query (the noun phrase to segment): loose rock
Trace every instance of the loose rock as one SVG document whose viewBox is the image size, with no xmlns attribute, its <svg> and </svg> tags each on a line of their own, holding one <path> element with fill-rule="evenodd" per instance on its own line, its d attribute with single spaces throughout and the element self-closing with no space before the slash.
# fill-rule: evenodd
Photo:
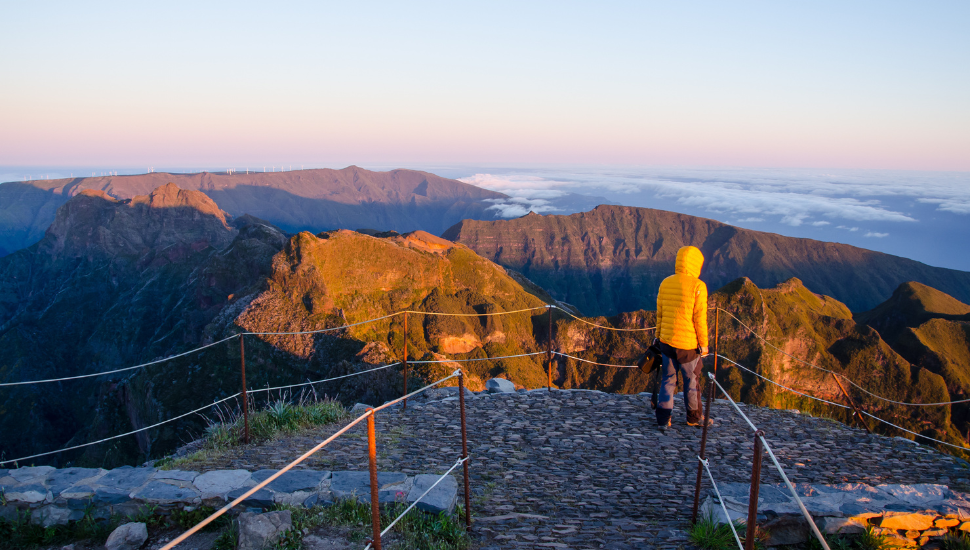
<svg viewBox="0 0 970 550">
<path fill-rule="evenodd" d="M 146 523 L 126 523 L 115 529 L 109 536 L 105 544 L 106 550 L 138 550 L 147 541 L 148 535 Z"/>
</svg>

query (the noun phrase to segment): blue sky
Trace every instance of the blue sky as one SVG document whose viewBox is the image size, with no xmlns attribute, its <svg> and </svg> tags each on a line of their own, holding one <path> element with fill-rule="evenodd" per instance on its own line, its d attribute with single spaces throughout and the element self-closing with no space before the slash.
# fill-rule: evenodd
<svg viewBox="0 0 970 550">
<path fill-rule="evenodd" d="M 228 3 L 34 2 L 5 4 L 0 46 L 0 165 L 102 166 L 291 164 L 542 163 L 970 170 L 970 55 L 970 2 L 842 2 L 414 2 Z"/>
</svg>

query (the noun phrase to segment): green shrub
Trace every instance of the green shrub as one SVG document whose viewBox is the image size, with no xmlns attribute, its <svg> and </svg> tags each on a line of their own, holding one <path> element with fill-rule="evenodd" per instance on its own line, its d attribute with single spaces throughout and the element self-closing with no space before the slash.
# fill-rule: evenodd
<svg viewBox="0 0 970 550">
<path fill-rule="evenodd" d="M 703 517 L 699 518 L 697 522 L 691 525 L 688 531 L 689 540 L 698 547 L 705 550 L 729 550 L 735 547 L 736 543 L 730 527 L 727 523 L 722 523 L 717 521 L 712 512 Z M 736 525 L 735 528 L 741 531 L 744 527 Z"/>
</svg>

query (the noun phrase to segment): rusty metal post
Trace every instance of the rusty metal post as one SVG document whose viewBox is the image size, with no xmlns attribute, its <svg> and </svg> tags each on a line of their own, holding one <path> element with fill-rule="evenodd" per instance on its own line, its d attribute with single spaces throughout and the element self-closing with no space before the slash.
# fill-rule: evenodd
<svg viewBox="0 0 970 550">
<path fill-rule="evenodd" d="M 551 392 L 552 378 L 552 307 L 548 306 L 548 331 L 547 354 L 547 369 L 548 379 L 547 390 Z"/>
<path fill-rule="evenodd" d="M 713 367 L 715 379 L 716 379 L 718 370 L 718 359 L 720 334 L 719 327 L 719 313 L 720 309 L 715 303 L 715 320 L 714 347 L 713 345 L 714 356 L 713 360 L 714 362 Z"/>
<path fill-rule="evenodd" d="M 367 419 L 368 442 L 369 456 L 369 472 L 371 492 L 372 524 L 373 529 L 372 542 L 374 550 L 381 550 L 381 533 L 379 499 L 379 490 L 377 469 L 376 450 L 375 417 L 373 409 L 370 409 L 370 413 Z"/>
<path fill-rule="evenodd" d="M 708 432 L 708 426 L 707 419 L 710 418 L 710 411 L 715 390 L 715 384 L 711 381 L 707 381 L 708 390 L 706 400 L 699 456 L 701 461 L 706 458 L 706 448 Z M 701 488 L 703 464 L 699 460 L 695 486 L 695 491 L 692 512 L 692 523 L 696 523 L 698 518 L 700 492 Z M 717 345 L 719 333 L 719 328 L 717 310 L 715 309 L 716 313 L 715 326 L 715 337 L 714 346 L 715 350 L 714 361 L 714 372 L 715 378 L 717 371 Z"/>
<path fill-rule="evenodd" d="M 404 395 L 408 395 L 408 352 L 407 348 L 408 332 L 408 312 L 405 310 L 404 315 L 403 359 L 404 369 Z M 403 409 L 407 410 L 407 399 L 405 398 L 403 402 Z"/>
<path fill-rule="evenodd" d="M 241 385 L 242 405 L 244 421 L 244 443 L 249 445 L 250 439 L 249 419 L 248 410 L 248 402 L 246 380 L 245 349 L 244 348 L 244 335 L 240 334 L 241 373 Z"/>
<path fill-rule="evenodd" d="M 844 387 L 839 380 L 839 377 L 834 373 L 830 373 L 836 382 L 846 400 L 852 408 L 857 419 L 862 426 L 866 429 L 867 433 L 872 434 L 871 430 L 868 425 L 863 416 L 857 408 L 853 400 L 849 396 Z"/>
<path fill-rule="evenodd" d="M 459 388 L 459 394 L 461 429 L 462 445 L 462 458 L 466 460 L 463 463 L 464 490 L 465 518 L 466 529 L 471 528 L 470 491 L 470 481 L 468 460 L 467 429 L 466 418 L 464 374 L 461 370 L 458 378 Z"/>
<path fill-rule="evenodd" d="M 752 467 L 751 482 L 749 493 L 749 501 L 748 514 L 744 544 L 746 550 L 753 550 L 755 541 L 758 504 L 758 499 L 760 487 L 761 468 L 763 453 L 762 441 L 763 431 L 759 430 L 754 434 L 754 454 Z"/>
</svg>

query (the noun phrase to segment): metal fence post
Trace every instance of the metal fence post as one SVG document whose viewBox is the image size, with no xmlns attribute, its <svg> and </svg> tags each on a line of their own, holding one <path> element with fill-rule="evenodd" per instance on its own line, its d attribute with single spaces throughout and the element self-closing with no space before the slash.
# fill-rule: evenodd
<svg viewBox="0 0 970 550">
<path fill-rule="evenodd" d="M 854 402 L 849 396 L 843 385 L 841 383 L 838 376 L 834 373 L 830 373 L 836 382 L 846 400 L 851 406 L 858 421 L 865 429 L 871 435 L 871 430 L 864 418 L 856 406 Z"/>
<path fill-rule="evenodd" d="M 250 435 L 248 409 L 248 400 L 246 382 L 246 370 L 245 359 L 244 338 L 244 334 L 240 334 L 240 346 L 241 368 L 241 385 L 242 405 L 244 421 L 244 444 L 250 444 Z"/>
<path fill-rule="evenodd" d="M 749 493 L 749 504 L 745 538 L 744 542 L 745 550 L 753 550 L 754 546 L 757 524 L 758 497 L 759 495 L 762 459 L 763 453 L 762 441 L 763 431 L 759 430 L 754 433 L 754 454 L 752 467 L 751 482 Z"/>
<path fill-rule="evenodd" d="M 702 434 L 700 447 L 698 467 L 695 485 L 695 489 L 692 513 L 692 523 L 696 523 L 698 518 L 700 492 L 701 488 L 703 463 L 699 462 L 706 458 L 706 448 L 708 432 L 708 426 L 707 419 L 710 418 L 710 411 L 715 390 L 715 385 L 712 381 L 708 381 L 709 390 L 707 395 L 702 428 Z M 719 334 L 719 327 L 717 309 L 715 309 L 716 314 L 715 325 L 715 337 L 714 346 L 715 350 L 714 359 L 714 373 L 716 378 L 717 368 L 717 345 Z"/>
<path fill-rule="evenodd" d="M 375 414 L 371 408 L 367 420 L 369 459 L 369 472 L 371 492 L 372 524 L 373 531 L 372 540 L 374 550 L 381 550 L 381 535 L 378 479 L 376 453 Z"/>
<path fill-rule="evenodd" d="M 466 529 L 471 527 L 470 493 L 470 481 L 468 460 L 467 429 L 466 418 L 464 374 L 461 370 L 458 377 L 459 389 L 460 416 L 461 424 L 462 449 L 463 467 L 464 489 L 465 519 Z"/>
<path fill-rule="evenodd" d="M 552 308 L 551 304 L 548 308 L 548 331 L 547 354 L 547 369 L 548 379 L 547 390 L 551 392 L 552 376 Z"/>
<path fill-rule="evenodd" d="M 408 395 L 408 376 L 409 372 L 408 363 L 408 352 L 407 348 L 408 332 L 408 312 L 404 311 L 404 326 L 403 349 L 404 380 L 404 395 Z M 407 399 L 405 398 L 403 402 L 403 409 L 407 410 Z"/>
</svg>

